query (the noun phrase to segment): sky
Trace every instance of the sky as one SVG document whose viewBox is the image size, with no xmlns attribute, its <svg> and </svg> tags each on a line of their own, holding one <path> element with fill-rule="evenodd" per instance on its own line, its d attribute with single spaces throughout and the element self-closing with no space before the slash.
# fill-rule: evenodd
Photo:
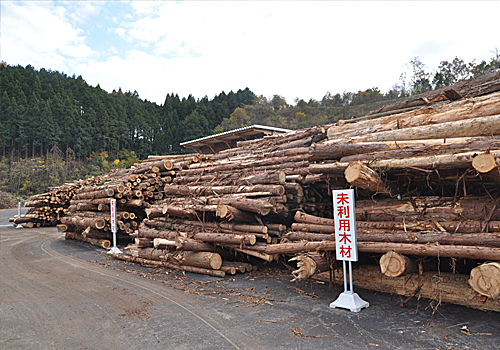
<svg viewBox="0 0 500 350">
<path fill-rule="evenodd" d="M 398 83 L 401 74 L 409 71 L 408 62 L 417 55 L 431 74 L 442 60 L 452 61 L 457 55 L 466 62 L 490 60 L 495 49 L 500 50 L 500 1 L 242 1 L 33 1 L 19 1 L 1 0 L 0 5 L 1 14 L 0 39 L 0 59 L 11 65 L 31 65 L 38 70 L 43 68 L 83 77 L 87 83 L 107 90 L 137 91 L 142 98 L 162 105 L 168 93 L 178 94 L 182 98 L 192 94 L 197 100 L 206 96 L 210 99 L 221 93 L 248 88 L 256 94 L 270 98 L 274 95 L 281 95 L 292 105 L 297 98 L 321 100 L 326 93 L 356 92 L 376 86 L 384 93 Z"/>
</svg>

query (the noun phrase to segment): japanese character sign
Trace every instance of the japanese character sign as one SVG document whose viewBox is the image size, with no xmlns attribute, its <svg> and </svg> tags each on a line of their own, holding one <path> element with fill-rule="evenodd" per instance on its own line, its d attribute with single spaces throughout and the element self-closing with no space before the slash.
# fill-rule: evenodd
<svg viewBox="0 0 500 350">
<path fill-rule="evenodd" d="M 336 260 L 358 261 L 356 231 L 355 213 L 354 200 L 354 190 L 350 189 L 345 190 L 334 190 L 333 193 L 334 220 L 335 230 L 336 254 Z"/>
<path fill-rule="evenodd" d="M 110 218 L 111 230 L 114 234 L 115 233 L 117 232 L 117 228 L 116 209 L 116 199 L 111 199 L 110 202 Z"/>
</svg>

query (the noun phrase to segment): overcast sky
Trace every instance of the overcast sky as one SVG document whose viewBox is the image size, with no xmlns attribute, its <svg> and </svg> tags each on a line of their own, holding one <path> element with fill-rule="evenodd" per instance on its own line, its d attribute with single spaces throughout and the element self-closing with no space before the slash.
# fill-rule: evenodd
<svg viewBox="0 0 500 350">
<path fill-rule="evenodd" d="M 182 98 L 191 94 L 196 98 L 207 96 L 211 99 L 220 92 L 248 88 L 256 94 L 271 97 L 275 94 L 283 96 L 292 104 L 295 98 L 320 100 L 326 93 L 363 90 L 377 86 L 385 93 L 394 85 L 412 57 L 419 56 L 429 72 L 436 69 L 440 61 L 461 57 L 465 62 L 490 60 L 496 47 L 500 50 L 500 1 L 415 1 L 367 1 L 186 1 L 182 2 L 166 1 L 9 1 L 1 0 L 1 59 L 12 65 L 33 65 L 37 70 L 44 68 L 81 76 L 92 86 L 99 84 L 105 90 L 137 90 L 141 98 L 162 104 L 167 93 L 177 93 Z"/>
</svg>

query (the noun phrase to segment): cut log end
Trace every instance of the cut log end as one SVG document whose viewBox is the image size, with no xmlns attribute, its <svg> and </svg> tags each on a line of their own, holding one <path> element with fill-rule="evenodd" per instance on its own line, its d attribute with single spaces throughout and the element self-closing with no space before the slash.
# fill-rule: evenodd
<svg viewBox="0 0 500 350">
<path fill-rule="evenodd" d="M 471 270 L 469 284 L 473 290 L 480 294 L 490 298 L 497 299 L 500 297 L 500 263 L 496 262 L 492 262 L 483 264 Z"/>
<path fill-rule="evenodd" d="M 408 257 L 393 251 L 390 251 L 382 256 L 380 259 L 380 265 L 381 273 L 389 277 L 398 277 L 408 273 L 416 271 L 417 265 L 415 262 L 411 261 Z"/>
<path fill-rule="evenodd" d="M 472 165 L 479 173 L 487 173 L 494 169 L 496 166 L 496 160 L 494 156 L 492 154 L 488 153 L 478 154 L 473 160 Z"/>
</svg>

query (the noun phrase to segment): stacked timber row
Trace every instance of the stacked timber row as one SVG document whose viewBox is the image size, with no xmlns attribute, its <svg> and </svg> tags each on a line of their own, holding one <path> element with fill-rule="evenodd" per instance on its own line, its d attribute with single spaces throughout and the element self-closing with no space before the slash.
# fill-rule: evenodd
<svg viewBox="0 0 500 350">
<path fill-rule="evenodd" d="M 394 109 L 395 113 L 384 117 L 345 122 L 239 142 L 237 147 L 206 156 L 153 156 L 129 169 L 110 174 L 99 185 L 82 187 L 74 195 L 61 229 L 69 232 L 67 236 L 103 245 L 101 240 L 110 238 L 108 206 L 111 198 L 118 199 L 119 236 L 133 241 L 126 254 L 115 257 L 140 263 L 220 276 L 246 270 L 248 262 L 282 260 L 292 260 L 298 264 L 293 278 L 301 279 L 328 274 L 338 280 L 334 250 L 331 190 L 353 187 L 356 192 L 356 213 L 360 260 L 355 266 L 355 282 L 361 287 L 411 296 L 415 295 L 477 307 L 500 311 L 500 200 L 500 92 L 499 74 L 421 99 L 425 103 L 412 110 Z M 136 219 L 124 218 L 126 214 L 135 213 Z"/>
<path fill-rule="evenodd" d="M 44 226 L 55 226 L 63 216 L 67 214 L 70 201 L 74 194 L 81 186 L 86 186 L 101 180 L 99 176 L 85 180 L 75 181 L 72 183 L 67 183 L 58 187 L 49 188 L 49 192 L 32 196 L 24 203 L 24 206 L 29 208 L 27 213 L 18 218 L 17 215 L 9 220 L 15 224 L 28 228 Z"/>
<path fill-rule="evenodd" d="M 331 189 L 356 188 L 356 212 L 359 247 L 363 262 L 375 261 L 378 268 L 362 267 L 359 286 L 411 296 L 417 294 L 432 298 L 482 308 L 500 310 L 499 288 L 500 276 L 499 264 L 489 261 L 500 261 L 500 93 L 458 101 L 439 106 L 422 108 L 414 111 L 368 121 L 329 127 L 328 141 L 310 146 L 310 160 L 317 162 L 307 167 L 314 177 L 329 182 Z M 289 249 L 303 250 L 293 259 L 299 262 L 294 274 L 299 280 L 328 269 L 329 254 L 303 254 L 304 250 L 329 252 L 335 249 L 332 215 L 311 216 L 306 213 L 298 213 L 287 237 Z M 458 276 L 445 274 L 450 270 L 463 273 Z M 406 283 L 410 278 L 415 282 L 412 290 Z M 445 276 L 440 284 L 437 276 Z"/>
<path fill-rule="evenodd" d="M 62 232 L 66 232 L 66 239 L 75 239 L 88 242 L 106 248 L 110 248 L 112 236 L 110 221 L 110 207 L 111 199 L 115 199 L 117 207 L 117 238 L 129 240 L 131 235 L 136 232 L 145 215 L 145 209 L 149 207 L 153 201 L 163 199 L 163 188 L 166 183 L 170 183 L 179 169 L 193 161 L 199 161 L 198 156 L 191 156 L 189 161 L 184 160 L 185 156 L 165 156 L 161 157 L 151 157 L 141 163 L 136 164 L 128 170 L 123 169 L 103 176 L 100 182 L 80 187 L 72 196 L 66 215 L 60 219 L 61 223 L 57 228 Z"/>
</svg>

